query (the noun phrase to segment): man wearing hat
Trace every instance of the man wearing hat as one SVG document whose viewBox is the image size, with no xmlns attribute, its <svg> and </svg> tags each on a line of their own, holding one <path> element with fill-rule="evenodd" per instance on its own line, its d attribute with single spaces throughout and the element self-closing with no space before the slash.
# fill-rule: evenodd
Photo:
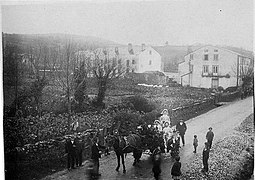
<svg viewBox="0 0 255 180">
<path fill-rule="evenodd" d="M 210 127 L 208 133 L 207 131 L 206 137 L 208 144 L 208 148 L 211 149 L 212 143 L 214 137 L 214 133 L 212 131 L 212 127 Z"/>
<path fill-rule="evenodd" d="M 71 137 L 67 137 L 65 146 L 65 150 L 67 154 L 67 167 L 68 169 L 72 168 L 70 169 L 75 169 L 74 165 L 75 165 L 76 149 L 76 141 L 75 143 L 74 138 L 72 135 Z"/>
<path fill-rule="evenodd" d="M 184 136 L 187 129 L 187 127 L 184 121 L 183 120 L 179 120 L 181 121 L 176 125 L 176 129 L 179 133 L 181 137 L 183 145 L 184 147 L 185 143 Z"/>
</svg>

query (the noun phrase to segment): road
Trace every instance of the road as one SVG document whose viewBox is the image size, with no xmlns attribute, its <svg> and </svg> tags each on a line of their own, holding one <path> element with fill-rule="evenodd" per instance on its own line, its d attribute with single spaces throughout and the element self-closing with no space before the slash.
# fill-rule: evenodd
<svg viewBox="0 0 255 180">
<path fill-rule="evenodd" d="M 182 171 L 184 172 L 187 164 L 189 163 L 189 159 L 193 156 L 197 156 L 193 152 L 193 148 L 192 141 L 195 134 L 198 136 L 199 143 L 197 153 L 201 153 L 205 139 L 205 135 L 209 127 L 212 127 L 215 137 L 213 144 L 224 137 L 232 133 L 233 129 L 237 126 L 247 117 L 253 112 L 253 96 L 245 99 L 229 103 L 214 109 L 206 113 L 194 118 L 187 121 L 187 131 L 185 137 L 186 145 L 181 148 L 180 153 L 181 160 L 182 164 Z M 128 154 L 126 161 L 126 174 L 122 174 L 122 166 L 119 173 L 115 171 L 116 165 L 116 158 L 113 152 L 110 156 L 103 157 L 100 161 L 100 172 L 102 175 L 100 179 L 104 180 L 133 179 L 143 179 L 154 180 L 153 175 L 151 170 L 152 166 L 150 158 L 147 154 L 143 154 L 142 160 L 137 167 L 132 166 L 133 158 L 131 154 Z M 47 180 L 51 179 L 56 180 L 85 180 L 85 168 L 84 166 L 80 168 L 70 171 L 65 170 L 54 174 L 43 179 L 43 180 Z M 173 159 L 169 155 L 165 155 L 162 165 L 162 173 L 161 175 L 162 179 L 171 179 L 170 172 L 173 163 Z"/>
</svg>

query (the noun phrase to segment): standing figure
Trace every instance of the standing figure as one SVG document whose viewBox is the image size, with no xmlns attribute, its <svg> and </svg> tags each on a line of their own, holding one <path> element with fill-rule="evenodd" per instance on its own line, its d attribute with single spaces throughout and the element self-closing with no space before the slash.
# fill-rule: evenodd
<svg viewBox="0 0 255 180">
<path fill-rule="evenodd" d="M 72 138 L 68 138 L 66 141 L 65 147 L 65 151 L 67 154 L 67 169 L 75 169 L 74 165 L 75 165 L 76 149 L 76 142 L 74 141 L 74 137 L 70 137 Z"/>
<path fill-rule="evenodd" d="M 158 149 L 159 151 L 153 155 L 153 166 L 152 171 L 154 174 L 155 180 L 159 180 L 160 175 L 161 171 L 161 155 L 159 147 Z"/>
<path fill-rule="evenodd" d="M 175 159 L 176 161 L 173 165 L 171 170 L 171 174 L 173 179 L 176 180 L 180 179 L 181 173 L 182 175 L 181 170 L 181 162 L 178 161 L 180 161 L 180 157 L 178 155 Z"/>
<path fill-rule="evenodd" d="M 194 149 L 193 153 L 196 153 L 197 145 L 198 147 L 198 142 L 197 135 L 194 135 L 193 143 Z"/>
<path fill-rule="evenodd" d="M 214 137 L 214 133 L 212 131 L 212 127 L 210 127 L 208 133 L 207 131 L 206 137 L 208 144 L 208 148 L 211 149 L 212 143 Z"/>
<path fill-rule="evenodd" d="M 176 129 L 179 133 L 181 137 L 183 145 L 184 147 L 185 143 L 184 136 L 187 129 L 186 123 L 182 120 L 180 120 L 180 122 L 176 125 Z"/>
<path fill-rule="evenodd" d="M 76 166 L 78 167 L 82 166 L 82 158 L 83 154 L 84 142 L 82 141 L 80 136 L 79 135 L 76 139 L 75 137 L 76 151 Z"/>
<path fill-rule="evenodd" d="M 91 149 L 92 154 L 91 155 L 91 159 L 93 160 L 95 167 L 96 165 L 95 170 L 96 168 L 95 172 L 96 170 L 95 175 L 97 176 L 101 176 L 101 174 L 99 172 L 99 158 L 101 158 L 101 155 L 99 151 L 99 148 L 105 148 L 99 144 L 98 145 L 98 141 L 99 141 L 97 137 L 94 137 L 93 139 L 93 143 Z"/>
<path fill-rule="evenodd" d="M 203 150 L 202 156 L 203 160 L 203 167 L 202 172 L 205 173 L 203 172 L 208 172 L 208 166 L 209 152 L 208 144 L 209 143 L 205 142 L 205 146 Z"/>
</svg>

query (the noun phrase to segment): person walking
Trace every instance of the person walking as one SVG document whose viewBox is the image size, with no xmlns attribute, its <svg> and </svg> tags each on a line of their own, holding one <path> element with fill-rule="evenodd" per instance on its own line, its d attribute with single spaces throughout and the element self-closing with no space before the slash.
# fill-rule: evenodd
<svg viewBox="0 0 255 180">
<path fill-rule="evenodd" d="M 153 166 L 152 171 L 154 174 L 154 176 L 155 180 L 159 180 L 159 179 L 161 172 L 161 155 L 159 147 L 158 149 L 159 151 L 153 155 Z"/>
<path fill-rule="evenodd" d="M 202 153 L 203 167 L 202 171 L 203 173 L 208 172 L 209 168 L 208 167 L 209 151 L 208 144 L 209 143 L 205 142 L 205 146 Z"/>
<path fill-rule="evenodd" d="M 171 172 L 172 178 L 175 180 L 176 180 L 180 179 L 181 173 L 182 175 L 181 170 L 181 162 L 178 161 L 180 161 L 180 157 L 178 156 L 174 159 L 176 160 L 172 167 Z"/>
<path fill-rule="evenodd" d="M 75 166 L 76 150 L 76 142 L 74 141 L 74 137 L 69 138 L 71 137 L 69 137 L 66 141 L 65 147 L 65 151 L 67 154 L 67 167 L 68 171 L 70 169 L 75 169 L 74 164 Z"/>
<path fill-rule="evenodd" d="M 183 145 L 184 147 L 185 143 L 184 136 L 186 132 L 187 128 L 186 124 L 183 120 L 179 120 L 181 121 L 176 125 L 176 129 L 179 133 L 181 137 Z"/>
<path fill-rule="evenodd" d="M 210 127 L 208 133 L 207 131 L 206 137 L 208 144 L 208 148 L 211 149 L 212 143 L 214 137 L 214 133 L 212 131 L 212 127 Z"/>
<path fill-rule="evenodd" d="M 194 135 L 193 143 L 194 149 L 193 153 L 196 153 L 197 145 L 198 147 L 198 142 L 197 135 Z"/>
<path fill-rule="evenodd" d="M 100 155 L 99 148 L 105 149 L 104 148 L 106 147 L 104 147 L 99 144 L 98 145 L 98 141 L 99 141 L 97 137 L 94 137 L 92 141 L 93 141 L 93 143 L 91 149 L 91 159 L 93 160 L 95 167 L 95 176 L 101 176 L 101 174 L 99 172 L 99 158 L 101 158 L 101 153 Z"/>
</svg>

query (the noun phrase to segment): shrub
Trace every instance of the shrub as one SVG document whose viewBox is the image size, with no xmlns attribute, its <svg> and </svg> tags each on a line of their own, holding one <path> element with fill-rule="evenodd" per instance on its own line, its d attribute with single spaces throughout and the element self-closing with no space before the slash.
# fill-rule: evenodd
<svg viewBox="0 0 255 180">
<path fill-rule="evenodd" d="M 146 112 L 144 113 L 150 112 L 156 108 L 154 104 L 150 102 L 145 98 L 144 97 L 139 95 L 137 95 L 130 97 L 126 98 L 126 101 L 131 103 L 132 104 L 133 104 L 135 110 L 141 112 Z"/>
<path fill-rule="evenodd" d="M 118 129 L 120 133 L 120 134 L 124 135 L 128 135 L 130 132 L 134 132 L 138 126 L 142 124 L 141 115 L 138 113 L 133 112 L 129 111 L 127 112 L 121 111 L 123 112 L 119 112 L 114 116 L 114 120 L 113 124 L 112 129 Z"/>
</svg>

